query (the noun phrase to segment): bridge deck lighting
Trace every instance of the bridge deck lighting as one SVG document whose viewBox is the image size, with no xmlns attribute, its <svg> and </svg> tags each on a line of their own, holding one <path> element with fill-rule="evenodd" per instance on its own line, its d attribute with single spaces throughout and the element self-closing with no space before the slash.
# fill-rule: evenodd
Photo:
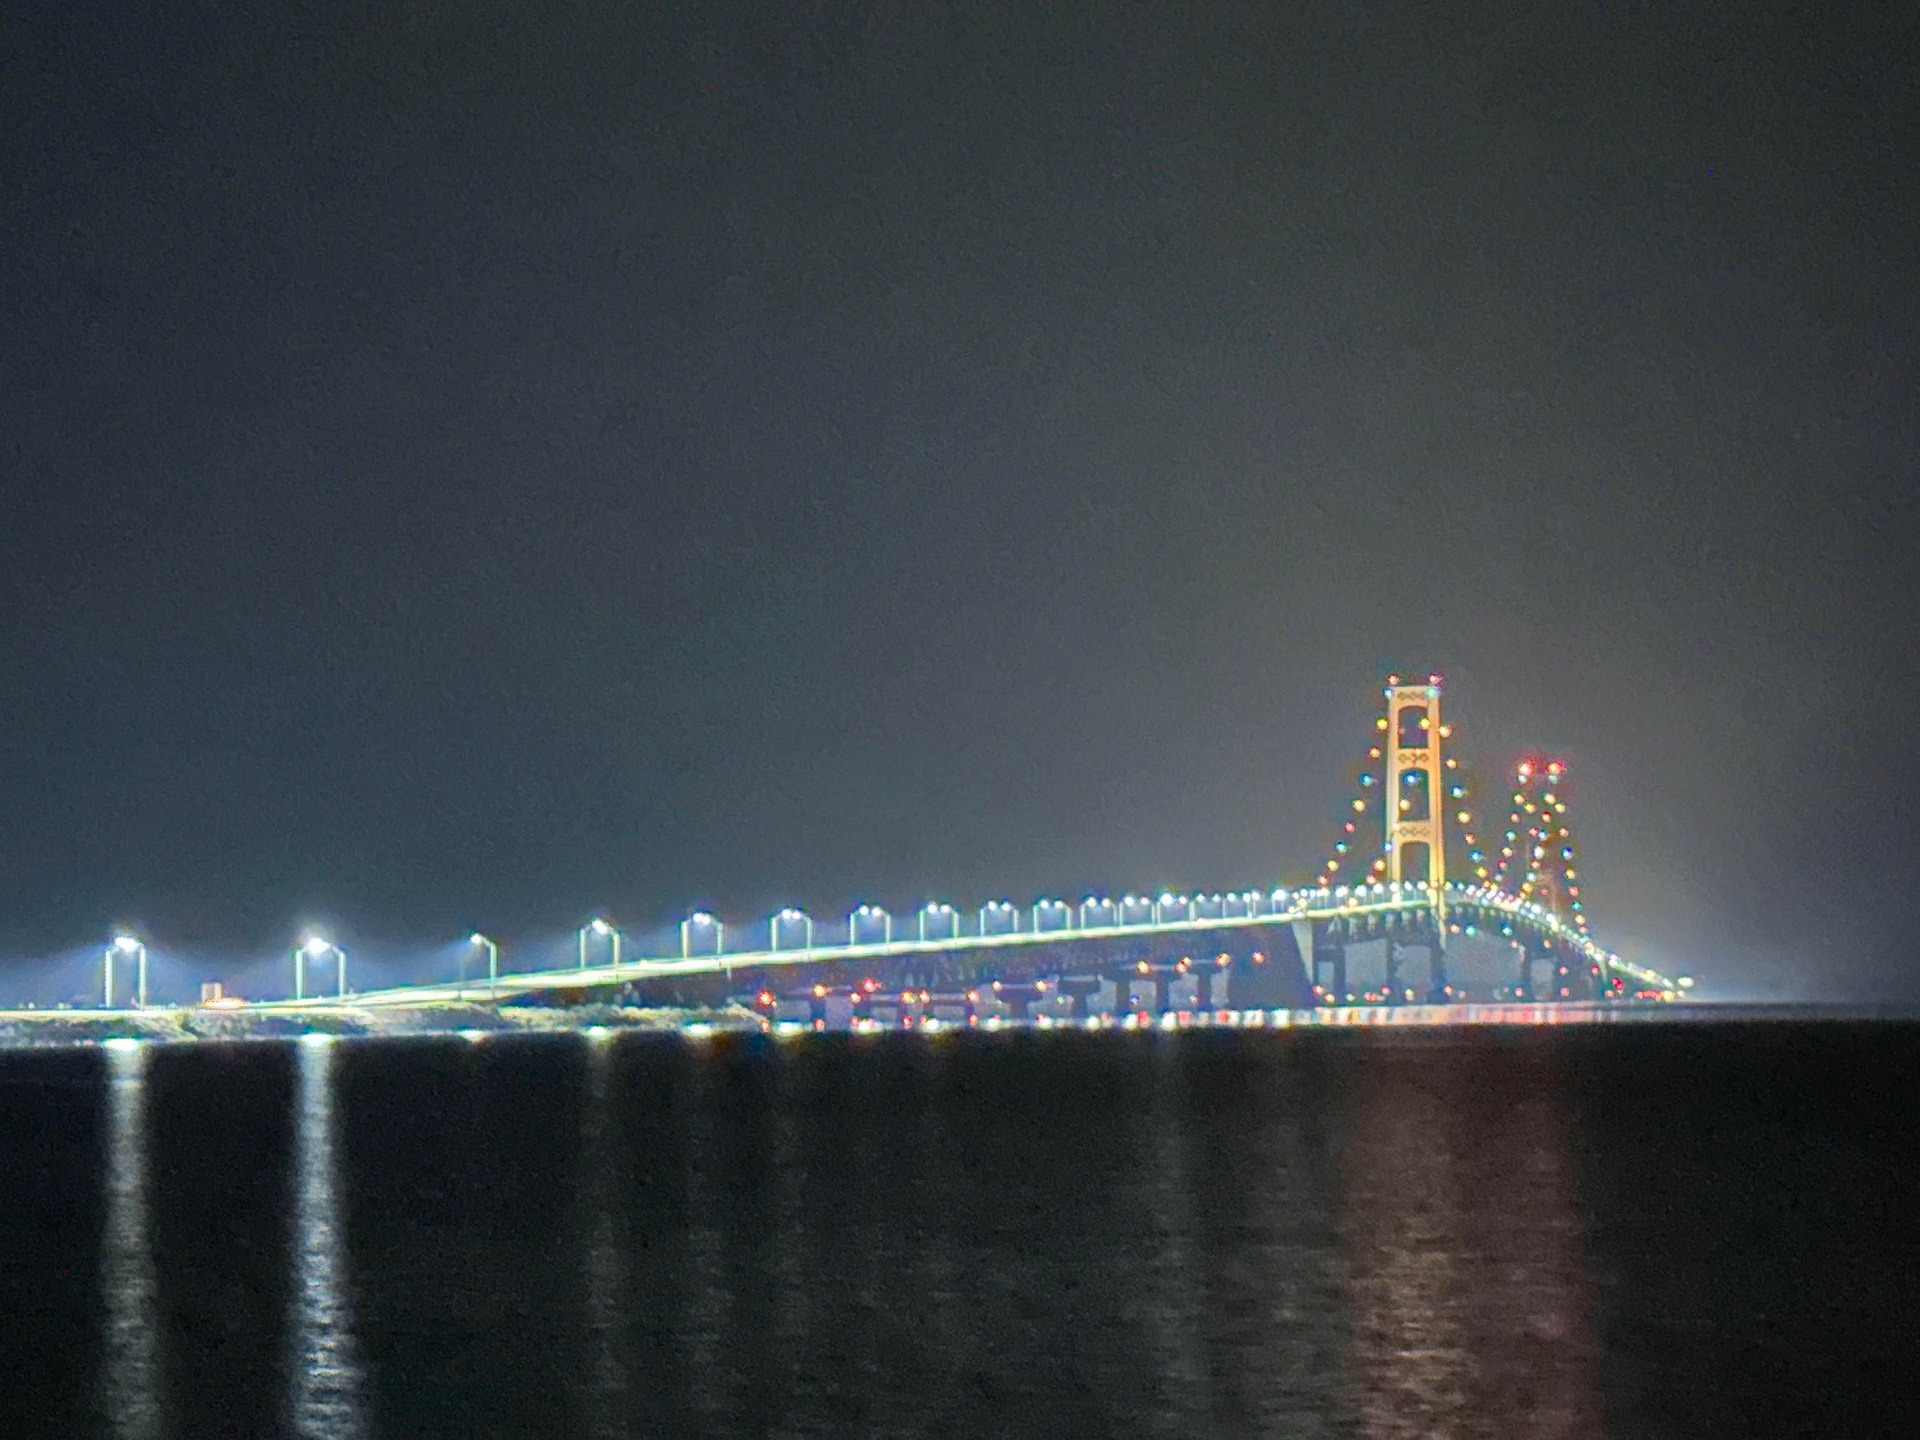
<svg viewBox="0 0 1920 1440">
<path fill-rule="evenodd" d="M 341 947 L 322 936 L 313 934 L 294 950 L 295 988 L 295 1000 L 305 999 L 306 964 L 308 960 L 318 960 L 331 952 L 336 961 L 338 999 L 347 995 L 346 954 Z"/>
<path fill-rule="evenodd" d="M 596 916 L 578 931 L 578 969 L 587 969 L 589 937 L 596 936 L 606 939 L 609 946 L 611 966 L 617 981 L 619 975 L 623 937 L 618 929 L 603 918 Z"/>
<path fill-rule="evenodd" d="M 488 957 L 488 982 L 490 998 L 497 996 L 499 947 L 494 942 L 482 933 L 475 931 L 468 938 L 468 946 L 486 949 Z M 465 979 L 465 955 L 461 959 L 461 965 L 457 998 L 464 999 Z"/>
<path fill-rule="evenodd" d="M 103 1008 L 111 1008 L 113 1001 L 114 955 L 134 956 L 136 967 L 135 983 L 131 1002 L 135 1008 L 143 1008 L 147 1002 L 147 948 L 137 937 L 129 934 L 120 934 L 115 937 L 103 956 Z"/>
</svg>

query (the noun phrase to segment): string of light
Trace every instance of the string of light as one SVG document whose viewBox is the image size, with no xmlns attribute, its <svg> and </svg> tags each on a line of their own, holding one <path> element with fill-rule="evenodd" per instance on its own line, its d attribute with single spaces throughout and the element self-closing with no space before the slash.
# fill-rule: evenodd
<svg viewBox="0 0 1920 1440">
<path fill-rule="evenodd" d="M 1508 888 L 1522 900 L 1539 899 L 1557 914 L 1564 899 L 1567 917 L 1583 937 L 1589 932 L 1578 882 L 1578 870 L 1566 792 L 1567 766 L 1557 758 L 1530 757 L 1516 766 L 1513 800 L 1500 861 L 1492 878 L 1495 887 Z M 1506 885 L 1517 864 L 1522 872 L 1517 888 Z"/>
<path fill-rule="evenodd" d="M 1351 873 L 1357 861 L 1353 858 L 1354 847 L 1358 842 L 1359 823 L 1371 806 L 1368 795 L 1380 786 L 1383 745 L 1390 720 L 1383 714 L 1375 719 L 1376 741 L 1367 751 L 1365 759 L 1358 768 L 1355 793 L 1349 798 L 1339 835 L 1332 847 L 1332 852 L 1321 864 L 1314 882 L 1315 888 L 1326 888 L 1342 881 L 1344 871 Z M 1367 875 L 1377 878 L 1386 868 L 1384 840 L 1380 857 L 1374 861 Z"/>
</svg>

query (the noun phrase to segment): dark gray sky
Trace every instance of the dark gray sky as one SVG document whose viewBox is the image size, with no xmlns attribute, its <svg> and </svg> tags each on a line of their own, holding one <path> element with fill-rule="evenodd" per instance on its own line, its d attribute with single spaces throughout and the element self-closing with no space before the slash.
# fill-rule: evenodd
<svg viewBox="0 0 1920 1440">
<path fill-rule="evenodd" d="M 381 939 L 562 929 L 600 905 L 640 926 L 707 902 L 743 919 L 773 906 L 1303 879 L 1329 842 L 1387 665 L 1445 670 L 1460 742 L 1488 768 L 1524 746 L 1560 747 L 1575 764 L 1589 908 L 1601 938 L 1743 993 L 1913 988 L 1915 529 L 1920 251 L 1914 6 L 1555 6 L 1013 5 L 63 5 L 25 0 L 0 20 L 0 953 L 33 955 L 133 917 L 177 948 L 273 950 L 305 914 Z"/>
</svg>

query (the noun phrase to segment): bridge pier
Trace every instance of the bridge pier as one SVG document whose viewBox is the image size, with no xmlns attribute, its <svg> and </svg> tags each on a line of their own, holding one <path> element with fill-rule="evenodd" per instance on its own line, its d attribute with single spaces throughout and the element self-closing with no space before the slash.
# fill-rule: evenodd
<svg viewBox="0 0 1920 1440">
<path fill-rule="evenodd" d="M 1348 978 L 1345 946 L 1316 938 L 1313 951 L 1312 980 L 1313 985 L 1327 987 L 1328 997 L 1332 1003 L 1343 1003 L 1348 993 Z"/>
<path fill-rule="evenodd" d="M 1210 963 L 1194 968 L 1195 994 L 1194 1007 L 1196 1011 L 1210 1011 L 1213 1007 L 1213 997 L 1212 993 L 1215 965 Z"/>
<path fill-rule="evenodd" d="M 996 982 L 993 987 L 994 997 L 1008 1009 L 1011 1018 L 1024 1022 L 1030 1018 L 1032 1004 L 1046 993 L 1033 983 L 1016 983 Z"/>
<path fill-rule="evenodd" d="M 1544 959 L 1551 961 L 1551 951 L 1542 956 L 1532 944 L 1522 943 L 1519 948 L 1518 965 L 1518 982 L 1516 998 L 1522 1000 L 1534 1000 L 1538 998 L 1535 981 L 1534 967 L 1537 961 Z"/>
<path fill-rule="evenodd" d="M 1070 999 L 1070 1014 L 1077 1019 L 1088 1019 L 1091 1014 L 1091 998 L 1103 988 L 1104 982 L 1099 976 L 1089 977 L 1063 977 L 1059 983 L 1060 991 Z"/>
</svg>

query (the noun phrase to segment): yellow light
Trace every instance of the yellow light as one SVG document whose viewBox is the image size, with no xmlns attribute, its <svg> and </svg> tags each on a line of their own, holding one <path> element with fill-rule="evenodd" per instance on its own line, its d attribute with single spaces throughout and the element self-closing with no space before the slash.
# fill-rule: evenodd
<svg viewBox="0 0 1920 1440">
<path fill-rule="evenodd" d="M 1458 812 L 1456 818 L 1458 823 L 1465 825 L 1470 821 L 1471 817 L 1468 811 L 1463 810 Z"/>
<path fill-rule="evenodd" d="M 1365 801 L 1360 799 L 1355 799 L 1352 803 L 1352 808 L 1356 813 L 1363 812 L 1365 808 Z"/>
</svg>

